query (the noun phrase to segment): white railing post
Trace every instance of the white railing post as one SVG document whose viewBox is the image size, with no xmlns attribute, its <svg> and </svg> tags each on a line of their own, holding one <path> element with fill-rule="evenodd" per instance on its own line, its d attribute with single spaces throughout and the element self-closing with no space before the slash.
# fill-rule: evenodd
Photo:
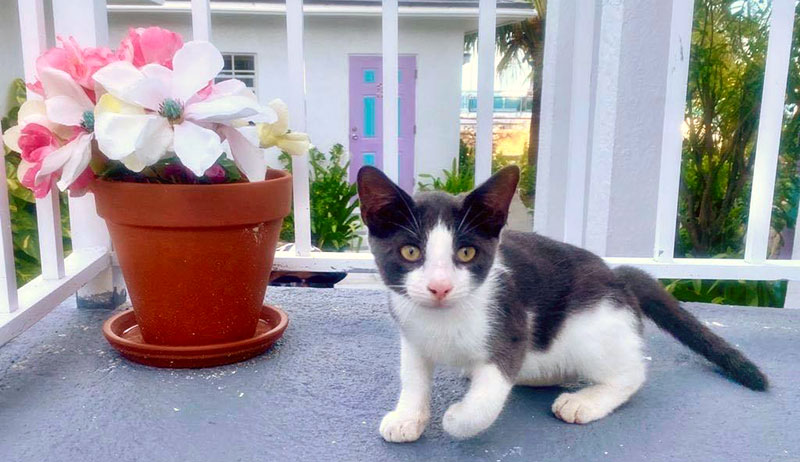
<svg viewBox="0 0 800 462">
<path fill-rule="evenodd" d="M 382 116 L 383 126 L 382 136 L 383 152 L 383 170 L 389 178 L 397 183 L 399 177 L 398 110 L 399 87 L 398 80 L 398 0 L 383 0 L 382 17 L 382 64 L 383 86 Z"/>
<path fill-rule="evenodd" d="M 670 38 L 666 84 L 659 181 L 654 252 L 654 259 L 666 262 L 673 260 L 675 242 L 681 169 L 682 137 L 681 128 L 685 115 L 685 102 L 687 89 L 693 14 L 693 0 L 673 0 L 670 24 Z"/>
<path fill-rule="evenodd" d="M 54 29 L 57 36 L 74 37 L 81 46 L 107 46 L 109 41 L 106 0 L 52 0 Z M 111 242 L 105 222 L 96 212 L 94 194 L 88 193 L 82 197 L 69 197 L 70 228 L 73 249 L 102 248 L 111 250 Z M 124 301 L 123 282 L 118 271 L 110 266 L 77 291 L 77 305 L 82 308 L 112 308 Z"/>
<path fill-rule="evenodd" d="M 564 242 L 579 246 L 583 246 L 585 204 L 587 192 L 586 179 L 589 135 L 591 119 L 590 113 L 592 90 L 592 65 L 594 46 L 595 1 L 583 3 L 577 7 L 575 12 L 571 91 L 570 120 L 569 138 L 567 142 L 567 157 L 566 190 L 564 218 Z"/>
<path fill-rule="evenodd" d="M 17 310 L 19 304 L 17 291 L 14 255 L 11 228 L 8 188 L 8 183 L 4 181 L 0 188 L 0 313 L 11 313 Z M 5 180 L 6 175 L 5 160 L 0 160 L 0 179 Z M 2 149 L 2 134 L 0 134 L 0 149 Z"/>
<path fill-rule="evenodd" d="M 493 111 L 495 70 L 496 4 L 495 0 L 479 0 L 478 55 L 477 114 L 475 152 L 475 179 L 476 185 L 491 177 L 493 141 Z"/>
<path fill-rule="evenodd" d="M 620 97 L 619 84 L 622 43 L 622 34 L 625 0 L 614 2 L 603 2 L 601 8 L 597 70 L 596 94 L 594 107 L 587 209 L 584 244 L 586 248 L 601 256 L 606 256 L 609 226 L 611 186 L 614 153 L 617 139 L 616 128 L 618 114 L 617 107 Z"/>
<path fill-rule="evenodd" d="M 789 280 L 787 283 L 787 288 L 784 303 L 784 308 L 800 309 L 800 281 L 794 280 Z M 800 264 L 800 229 L 799 230 L 796 224 L 793 241 L 792 254 L 792 260 L 796 263 Z"/>
<path fill-rule="evenodd" d="M 65 274 L 62 235 L 61 229 L 59 199 L 58 191 L 54 188 L 46 197 L 36 200 L 37 222 L 42 278 L 50 280 L 63 278 Z M 36 79 L 35 64 L 37 57 L 46 49 L 46 30 L 43 4 L 42 0 L 18 0 L 23 61 L 26 82 L 32 82 Z M 36 94 L 28 91 L 28 98 L 33 99 L 40 97 Z"/>
<path fill-rule="evenodd" d="M 306 132 L 305 70 L 303 37 L 304 31 L 303 0 L 286 0 L 288 68 L 289 89 L 288 101 L 291 129 Z M 300 156 L 292 156 L 295 251 L 299 256 L 308 256 L 311 250 L 310 195 L 309 168 L 309 159 L 307 153 Z"/>
<path fill-rule="evenodd" d="M 761 263 L 767 259 L 768 246 L 776 173 L 781 136 L 787 78 L 791 53 L 792 32 L 794 23 L 795 0 L 773 0 L 769 26 L 769 34 L 757 139 L 745 248 L 745 260 L 752 263 Z"/>
<path fill-rule="evenodd" d="M 211 21 L 210 0 L 191 0 L 192 33 L 193 40 L 211 41 Z"/>
</svg>

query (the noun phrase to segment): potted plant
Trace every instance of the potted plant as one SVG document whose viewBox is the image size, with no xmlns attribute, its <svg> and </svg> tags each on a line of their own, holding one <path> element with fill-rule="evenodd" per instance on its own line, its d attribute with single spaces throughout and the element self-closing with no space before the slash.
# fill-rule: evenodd
<svg viewBox="0 0 800 462">
<path fill-rule="evenodd" d="M 28 100 L 19 111 L 18 124 L 4 133 L 6 145 L 22 154 L 18 172 L 20 182 L 42 198 L 55 186 L 75 196 L 93 191 L 99 216 L 105 218 L 134 309 L 117 315 L 108 320 L 103 331 L 114 346 L 133 360 L 161 366 L 195 366 L 233 362 L 266 350 L 287 325 L 285 313 L 262 305 L 281 224 L 291 207 L 291 177 L 286 171 L 268 170 L 262 149 L 274 146 L 292 154 L 301 154 L 310 148 L 307 135 L 288 131 L 288 109 L 279 99 L 264 107 L 242 82 L 234 79 L 215 82 L 224 65 L 222 55 L 211 43 L 200 41 L 184 43 L 178 34 L 156 27 L 131 30 L 115 52 L 105 48 L 82 48 L 72 39 L 59 38 L 60 46 L 46 51 L 36 62 L 37 80 L 27 86 L 42 98 Z"/>
</svg>

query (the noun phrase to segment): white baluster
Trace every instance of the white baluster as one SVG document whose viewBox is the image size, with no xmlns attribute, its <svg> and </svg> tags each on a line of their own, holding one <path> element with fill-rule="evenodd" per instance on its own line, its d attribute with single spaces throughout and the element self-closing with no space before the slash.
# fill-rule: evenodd
<svg viewBox="0 0 800 462">
<path fill-rule="evenodd" d="M 289 92 L 288 103 L 291 128 L 298 131 L 306 131 L 305 69 L 303 41 L 304 28 L 303 5 L 303 0 L 287 0 L 286 7 Z M 298 255 L 305 256 L 309 255 L 311 251 L 311 243 L 309 161 L 307 153 L 300 156 L 293 156 L 292 160 L 295 250 Z"/>
</svg>

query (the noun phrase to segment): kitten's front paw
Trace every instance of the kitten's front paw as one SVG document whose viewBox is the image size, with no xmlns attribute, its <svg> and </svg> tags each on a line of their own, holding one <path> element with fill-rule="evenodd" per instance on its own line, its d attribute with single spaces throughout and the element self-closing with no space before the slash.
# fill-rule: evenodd
<svg viewBox="0 0 800 462">
<path fill-rule="evenodd" d="M 552 412 L 560 419 L 568 423 L 586 424 L 606 416 L 608 412 L 591 401 L 588 397 L 584 396 L 579 393 L 562 393 L 554 402 L 552 406 Z"/>
<path fill-rule="evenodd" d="M 457 402 L 450 406 L 444 415 L 443 420 L 443 427 L 446 432 L 452 436 L 459 439 L 463 439 L 472 437 L 487 429 L 494 422 L 480 419 L 480 413 L 469 409 L 463 402 Z"/>
<path fill-rule="evenodd" d="M 393 411 L 386 414 L 381 422 L 379 431 L 383 438 L 388 442 L 392 442 L 396 443 L 416 441 L 422 434 L 427 424 L 429 419 L 427 415 L 423 413 L 419 413 L 399 411 Z"/>
</svg>

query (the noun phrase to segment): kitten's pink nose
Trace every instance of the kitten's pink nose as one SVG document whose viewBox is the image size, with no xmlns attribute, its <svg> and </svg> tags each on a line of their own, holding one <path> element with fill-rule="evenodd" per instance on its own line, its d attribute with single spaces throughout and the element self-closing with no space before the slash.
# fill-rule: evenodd
<svg viewBox="0 0 800 462">
<path fill-rule="evenodd" d="M 430 282 L 427 287 L 429 291 L 438 301 L 442 301 L 452 290 L 453 286 L 450 280 L 446 279 L 437 279 Z"/>
</svg>

